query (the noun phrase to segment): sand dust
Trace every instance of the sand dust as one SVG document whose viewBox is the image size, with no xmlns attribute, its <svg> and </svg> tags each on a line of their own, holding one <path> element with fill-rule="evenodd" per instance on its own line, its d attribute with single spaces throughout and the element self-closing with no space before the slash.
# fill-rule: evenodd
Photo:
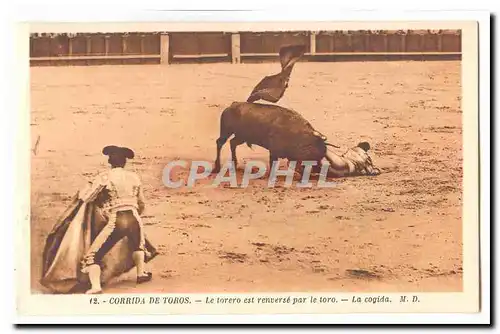
<svg viewBox="0 0 500 334">
<path fill-rule="evenodd" d="M 361 141 L 370 141 L 372 160 L 383 171 L 379 177 L 340 178 L 338 187 L 329 189 L 265 188 L 266 180 L 254 180 L 247 189 L 207 188 L 200 185 L 194 188 L 168 189 L 161 182 L 163 166 L 174 159 L 214 161 L 220 112 L 234 101 L 244 101 L 256 83 L 279 68 L 277 63 L 255 64 L 151 65 L 73 67 L 31 67 L 32 146 L 40 135 L 37 155 L 32 158 L 32 239 L 32 287 L 34 291 L 44 291 L 38 283 L 43 243 L 47 234 L 78 188 L 99 171 L 107 169 L 106 158 L 99 152 L 107 144 L 127 145 L 134 149 L 137 157 L 128 167 L 138 172 L 142 178 L 148 203 L 145 214 L 146 233 L 162 254 L 152 261 L 153 281 L 136 287 L 132 271 L 106 287 L 105 292 L 212 292 L 335 291 L 462 291 L 462 230 L 461 226 L 462 182 L 462 143 L 460 62 L 395 62 L 297 63 L 287 91 L 279 104 L 299 111 L 332 143 L 340 146 L 339 153 Z M 247 159 L 268 159 L 267 151 L 258 147 L 251 149 L 243 145 L 237 148 L 241 169 Z M 223 162 L 230 157 L 227 143 L 223 150 Z"/>
</svg>

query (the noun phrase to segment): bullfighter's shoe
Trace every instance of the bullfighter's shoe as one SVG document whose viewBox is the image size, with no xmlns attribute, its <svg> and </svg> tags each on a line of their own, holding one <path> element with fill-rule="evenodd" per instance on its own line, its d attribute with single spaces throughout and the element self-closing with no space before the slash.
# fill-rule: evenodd
<svg viewBox="0 0 500 334">
<path fill-rule="evenodd" d="M 85 294 L 101 294 L 103 293 L 102 290 L 103 289 L 90 289 L 86 291 Z"/>
<path fill-rule="evenodd" d="M 146 272 L 142 275 L 137 277 L 137 284 L 139 284 L 147 282 L 152 280 L 152 273 L 150 272 Z"/>
</svg>

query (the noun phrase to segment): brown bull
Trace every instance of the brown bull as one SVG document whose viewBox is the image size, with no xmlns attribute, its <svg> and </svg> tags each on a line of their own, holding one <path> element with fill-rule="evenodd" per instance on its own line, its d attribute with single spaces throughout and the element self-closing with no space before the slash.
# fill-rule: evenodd
<svg viewBox="0 0 500 334">
<path fill-rule="evenodd" d="M 361 175 L 376 175 L 381 172 L 373 167 L 373 163 L 367 153 L 371 146 L 366 141 L 350 149 L 343 156 L 327 151 L 327 146 L 334 146 L 326 142 L 326 138 L 313 128 L 311 124 L 298 113 L 292 110 L 274 105 L 243 102 L 235 102 L 224 110 L 220 120 L 220 137 L 216 140 L 217 148 L 217 153 L 214 172 L 220 172 L 220 155 L 222 147 L 230 137 L 234 135 L 230 142 L 231 153 L 235 168 L 237 164 L 236 147 L 244 143 L 250 147 L 254 144 L 269 150 L 269 161 L 271 165 L 280 158 L 285 158 L 291 161 L 314 161 L 320 167 L 324 158 L 330 163 L 329 174 L 336 176 Z"/>
</svg>

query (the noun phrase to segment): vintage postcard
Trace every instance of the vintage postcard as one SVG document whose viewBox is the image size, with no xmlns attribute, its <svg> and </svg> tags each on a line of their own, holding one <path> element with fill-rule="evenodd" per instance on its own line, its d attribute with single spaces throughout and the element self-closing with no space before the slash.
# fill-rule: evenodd
<svg viewBox="0 0 500 334">
<path fill-rule="evenodd" d="M 25 107 L 19 113 L 25 134 L 24 163 L 18 165 L 23 181 L 22 212 L 16 226 L 17 311 L 20 316 L 107 315 L 426 313 L 474 313 L 480 310 L 478 99 L 478 21 L 471 20 L 355 21 L 334 22 L 245 22 L 19 23 L 20 56 L 27 60 L 19 73 L 26 85 Z"/>
</svg>

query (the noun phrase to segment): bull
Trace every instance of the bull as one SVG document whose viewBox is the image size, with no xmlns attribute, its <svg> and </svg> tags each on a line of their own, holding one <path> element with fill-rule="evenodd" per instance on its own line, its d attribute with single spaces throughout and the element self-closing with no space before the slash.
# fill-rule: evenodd
<svg viewBox="0 0 500 334">
<path fill-rule="evenodd" d="M 302 115 L 295 111 L 275 105 L 244 102 L 234 102 L 223 111 L 220 118 L 220 135 L 216 141 L 217 149 L 214 172 L 219 173 L 221 166 L 220 159 L 221 149 L 230 137 L 234 135 L 230 142 L 231 155 L 235 168 L 237 164 L 236 147 L 245 143 L 251 148 L 253 144 L 267 149 L 269 153 L 269 163 L 271 167 L 278 159 L 283 158 L 301 163 L 303 161 L 316 161 L 316 170 L 322 166 L 322 160 L 326 159 L 329 163 L 328 174 L 335 177 L 362 175 L 378 175 L 380 170 L 374 167 L 368 152 L 371 146 L 366 142 L 362 142 L 348 150 L 342 156 L 327 150 L 327 146 L 335 146 L 327 142 L 327 138 L 317 131 L 313 127 Z"/>
</svg>

